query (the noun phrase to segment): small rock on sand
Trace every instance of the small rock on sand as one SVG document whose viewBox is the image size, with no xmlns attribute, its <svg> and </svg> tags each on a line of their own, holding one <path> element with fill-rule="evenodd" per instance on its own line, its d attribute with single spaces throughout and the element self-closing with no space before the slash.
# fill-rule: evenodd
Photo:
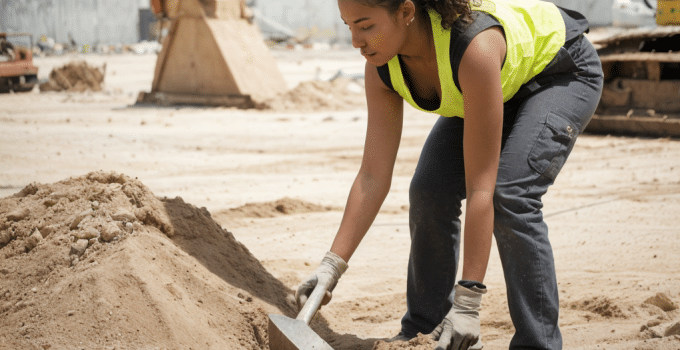
<svg viewBox="0 0 680 350">
<path fill-rule="evenodd" d="M 58 229 L 58 225 L 48 225 L 50 226 L 46 226 L 40 229 L 42 235 L 44 239 L 53 233 Z"/>
<path fill-rule="evenodd" d="M 7 219 L 11 221 L 20 221 L 24 219 L 30 215 L 30 212 L 28 208 L 25 208 L 21 209 L 17 209 L 7 214 Z"/>
<path fill-rule="evenodd" d="M 88 240 L 84 239 L 79 239 L 71 246 L 70 255 L 75 255 L 79 257 L 83 255 L 88 246 Z"/>
<path fill-rule="evenodd" d="M 657 293 L 655 296 L 651 297 L 644 301 L 644 303 L 654 305 L 666 312 L 675 310 L 679 307 L 664 293 Z"/>
<path fill-rule="evenodd" d="M 101 237 L 103 241 L 109 242 L 122 234 L 122 232 L 118 226 L 116 224 L 112 223 L 106 223 L 102 228 L 101 233 Z"/>
<path fill-rule="evenodd" d="M 76 229 L 82 220 L 93 213 L 93 211 L 90 207 L 82 212 L 76 215 L 72 220 L 70 225 L 70 229 L 72 230 Z"/>
<path fill-rule="evenodd" d="M 664 335 L 666 337 L 676 335 L 680 335 L 680 322 L 677 322 L 673 324 L 665 330 Z"/>
<path fill-rule="evenodd" d="M 43 237 L 41 233 L 38 229 L 35 229 L 31 235 L 27 238 L 25 245 L 26 250 L 29 251 L 36 247 L 43 238 Z"/>
<path fill-rule="evenodd" d="M 73 235 L 78 239 L 83 239 L 88 240 L 93 238 L 97 238 L 100 236 L 100 232 L 96 229 L 92 227 L 86 227 L 82 229 L 81 230 L 75 231 Z"/>
<path fill-rule="evenodd" d="M 16 235 L 13 231 L 7 230 L 8 231 L 4 231 L 0 232 L 0 246 L 3 246 L 7 244 L 13 239 L 17 236 Z"/>
<path fill-rule="evenodd" d="M 136 220 L 136 219 L 135 215 L 131 212 L 126 210 L 121 209 L 111 216 L 113 220 L 118 221 L 128 222 L 132 222 Z"/>
</svg>

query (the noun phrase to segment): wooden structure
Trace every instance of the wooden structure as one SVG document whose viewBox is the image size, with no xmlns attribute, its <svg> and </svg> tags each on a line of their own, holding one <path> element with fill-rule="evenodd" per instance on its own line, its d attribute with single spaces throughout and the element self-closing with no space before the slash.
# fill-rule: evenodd
<svg viewBox="0 0 680 350">
<path fill-rule="evenodd" d="M 260 100 L 272 97 L 287 90 L 286 84 L 258 29 L 252 22 L 252 15 L 243 0 L 151 0 L 152 7 L 159 16 L 170 19 L 169 32 L 163 40 L 163 46 L 157 60 L 151 93 L 141 92 L 137 103 L 169 104 L 189 104 L 219 106 L 235 106 L 241 108 L 251 108 Z"/>
<path fill-rule="evenodd" d="M 601 100 L 596 113 L 586 129 L 590 132 L 661 137 L 680 137 L 680 26 L 660 26 L 652 29 L 642 28 L 627 31 L 593 43 L 600 47 L 598 51 L 603 67 L 605 84 Z"/>
</svg>

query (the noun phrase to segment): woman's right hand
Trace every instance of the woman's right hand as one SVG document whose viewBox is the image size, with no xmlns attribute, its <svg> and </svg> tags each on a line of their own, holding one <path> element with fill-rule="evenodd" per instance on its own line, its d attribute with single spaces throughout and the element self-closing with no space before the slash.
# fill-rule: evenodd
<svg viewBox="0 0 680 350">
<path fill-rule="evenodd" d="M 295 298 L 299 309 L 301 309 L 318 284 L 324 284 L 329 286 L 322 302 L 322 306 L 329 303 L 332 297 L 332 292 L 341 276 L 347 269 L 348 267 L 347 263 L 339 256 L 329 251 L 322 260 L 318 268 L 300 284 L 296 292 Z"/>
</svg>

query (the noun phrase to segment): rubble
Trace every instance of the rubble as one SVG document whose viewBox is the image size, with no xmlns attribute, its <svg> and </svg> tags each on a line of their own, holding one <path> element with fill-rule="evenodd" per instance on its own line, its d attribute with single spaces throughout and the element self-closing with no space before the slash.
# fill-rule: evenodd
<svg viewBox="0 0 680 350">
<path fill-rule="evenodd" d="M 90 66 L 84 61 L 69 63 L 62 67 L 53 69 L 49 76 L 49 80 L 39 85 L 40 92 L 57 91 L 77 92 L 94 91 L 102 91 L 102 87 L 104 80 L 106 69 L 106 63 L 101 67 L 94 67 Z"/>
</svg>

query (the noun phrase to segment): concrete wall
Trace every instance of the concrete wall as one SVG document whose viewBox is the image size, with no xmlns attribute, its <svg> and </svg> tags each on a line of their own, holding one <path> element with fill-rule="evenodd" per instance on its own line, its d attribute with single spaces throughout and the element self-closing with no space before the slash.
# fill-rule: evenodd
<svg viewBox="0 0 680 350">
<path fill-rule="evenodd" d="M 608 26 L 612 24 L 612 8 L 613 0 L 545 0 L 564 8 L 572 9 L 581 13 L 587 18 L 591 26 Z"/>
<path fill-rule="evenodd" d="M 100 44 L 137 43 L 140 39 L 139 25 L 140 9 L 149 9 L 149 0 L 0 0 L 0 31 L 13 32 L 28 32 L 33 34 L 34 41 L 43 36 L 54 38 L 57 42 L 68 43 L 70 34 L 79 46 Z M 340 19 L 336 0 L 252 0 L 247 1 L 266 17 L 279 23 L 301 35 L 309 34 L 318 40 L 334 41 L 341 37 L 348 41 L 349 32 Z"/>
<path fill-rule="evenodd" d="M 337 4 L 337 0 L 254 0 L 253 7 L 257 8 L 262 15 L 283 25 L 300 34 L 309 34 L 318 40 L 331 41 L 339 40 L 344 41 L 350 41 L 350 34 L 348 29 L 341 19 Z"/>
<path fill-rule="evenodd" d="M 123 43 L 128 44 L 138 42 L 140 38 L 139 27 L 139 10 L 149 8 L 149 0 L 0 0 L 0 31 L 16 32 L 20 31 L 32 33 L 36 41 L 42 34 L 53 38 L 58 42 L 67 42 L 69 32 L 78 45 L 111 44 Z M 296 32 L 301 36 L 309 34 L 317 41 L 339 42 L 350 42 L 350 32 L 340 18 L 336 0 L 250 0 L 247 2 L 264 16 Z M 606 26 L 612 23 L 612 0 L 547 0 L 560 6 L 576 10 L 584 14 L 593 26 Z"/>
<path fill-rule="evenodd" d="M 331 40 L 350 41 L 350 34 L 345 24 L 341 20 L 336 0 L 251 0 L 254 6 L 266 17 L 276 21 L 299 33 L 309 31 L 317 38 L 327 38 Z M 562 7 L 578 11 L 586 16 L 592 26 L 612 26 L 612 6 L 613 0 L 545 0 Z"/>
<path fill-rule="evenodd" d="M 336 0 L 251 0 L 255 7 L 266 17 L 276 21 L 301 34 L 309 30 L 315 37 L 336 39 L 350 41 L 350 33 L 346 26 L 341 20 Z M 578 11 L 586 16 L 592 26 L 610 26 L 612 22 L 612 6 L 613 0 L 546 0 L 562 7 Z"/>
<path fill-rule="evenodd" d="M 13 32 L 28 32 L 33 34 L 34 41 L 43 36 L 52 37 L 58 42 L 67 43 L 70 35 L 80 48 L 84 45 L 130 43 L 134 43 L 139 40 L 138 25 L 140 8 L 148 8 L 148 4 L 144 7 L 145 0 L 0 0 L 0 31 Z"/>
<path fill-rule="evenodd" d="M 337 5 L 337 0 L 254 0 L 254 6 L 265 16 L 287 26 L 291 29 L 300 32 L 310 29 L 315 36 L 335 38 L 348 41 L 350 37 L 349 31 L 341 19 Z M 562 7 L 578 11 L 586 16 L 592 26 L 612 26 L 612 8 L 613 0 L 545 0 Z"/>
</svg>

